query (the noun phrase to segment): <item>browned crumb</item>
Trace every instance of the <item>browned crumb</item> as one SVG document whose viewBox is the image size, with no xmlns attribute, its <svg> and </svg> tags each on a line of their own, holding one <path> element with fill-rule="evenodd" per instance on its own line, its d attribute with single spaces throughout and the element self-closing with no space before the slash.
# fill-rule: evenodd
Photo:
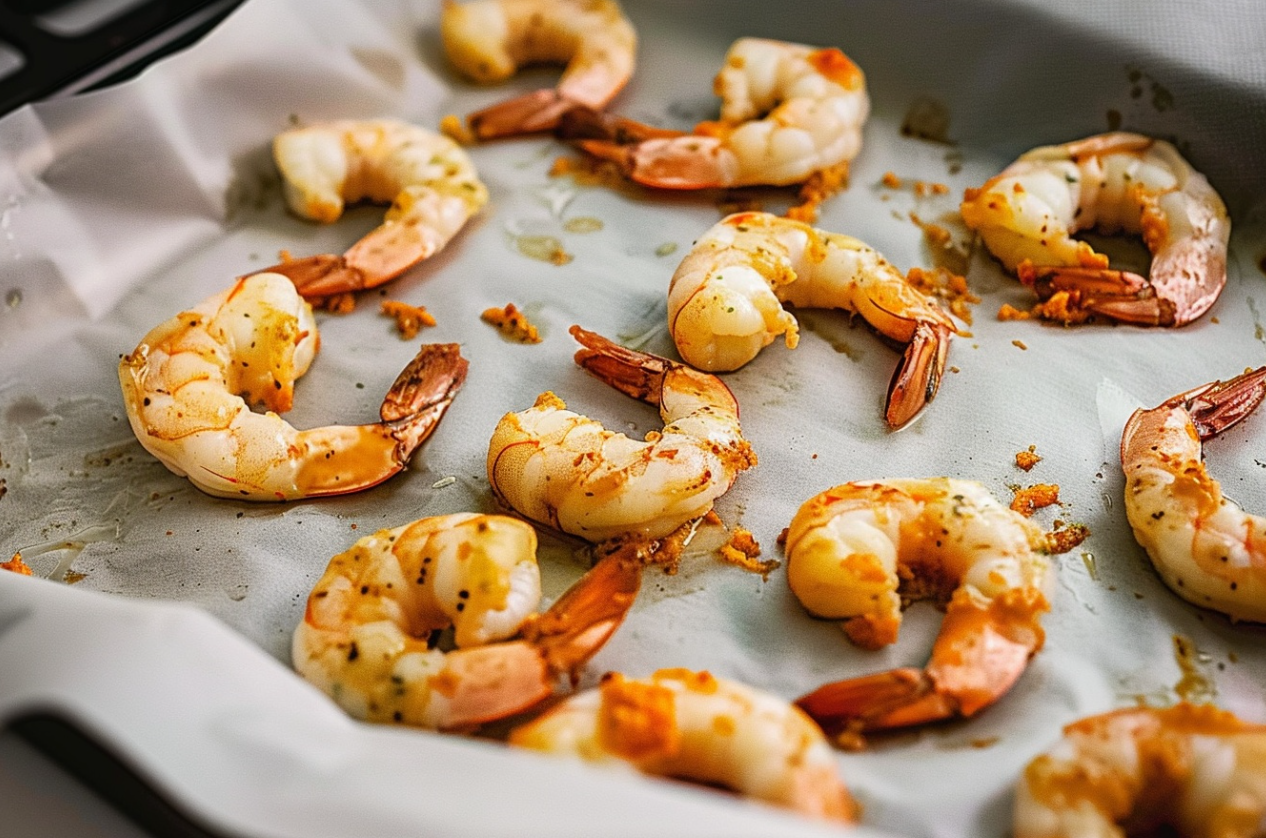
<svg viewBox="0 0 1266 838">
<path fill-rule="evenodd" d="M 0 562 L 0 570 L 10 571 L 22 575 L 30 576 L 34 574 L 30 568 L 23 560 L 20 552 L 15 552 L 10 560 L 5 562 Z"/>
<path fill-rule="evenodd" d="M 966 273 L 971 250 L 967 244 L 956 242 L 950 229 L 941 224 L 924 221 L 917 212 L 910 211 L 908 215 L 909 219 L 922 230 L 929 249 L 937 265 L 956 274 Z"/>
<path fill-rule="evenodd" d="M 777 537 L 776 542 L 779 546 L 785 546 L 789 533 L 789 528 L 783 528 Z"/>
<path fill-rule="evenodd" d="M 459 117 L 453 114 L 443 116 L 439 124 L 439 131 L 461 145 L 472 145 L 476 142 L 476 138 L 466 123 Z"/>
<path fill-rule="evenodd" d="M 351 292 L 328 295 L 311 302 L 316 308 L 338 314 L 348 314 L 356 308 L 355 294 Z"/>
<path fill-rule="evenodd" d="M 1059 486 L 1055 484 L 1036 484 L 1027 488 L 1017 486 L 1013 488 L 1015 495 L 1010 505 L 1011 509 L 1029 518 L 1039 509 L 1058 503 L 1059 499 Z"/>
<path fill-rule="evenodd" d="M 1064 528 L 1053 531 L 1046 535 L 1051 553 L 1063 553 L 1073 549 L 1082 543 L 1090 534 L 1090 530 L 1083 524 L 1071 524 Z"/>
<path fill-rule="evenodd" d="M 1011 341 L 1012 345 L 1022 350 L 1027 350 L 1028 348 L 1026 344 L 1022 340 L 1016 339 Z"/>
<path fill-rule="evenodd" d="M 480 319 L 497 327 L 502 333 L 515 340 L 525 343 L 537 343 L 541 341 L 537 328 L 529 322 L 520 310 L 513 303 L 509 303 L 503 308 L 488 308 L 482 314 Z"/>
<path fill-rule="evenodd" d="M 1032 315 L 1030 312 L 1022 311 L 1013 307 L 1009 304 L 1003 304 L 999 310 L 997 316 L 998 321 L 1018 321 L 1031 319 Z"/>
<path fill-rule="evenodd" d="M 884 186 L 895 189 L 901 188 L 903 184 L 902 180 L 893 172 L 890 170 L 884 173 L 881 181 Z"/>
<path fill-rule="evenodd" d="M 749 531 L 740 527 L 735 529 L 730 538 L 720 549 L 721 558 L 727 562 L 749 571 L 759 573 L 767 580 L 769 574 L 780 566 L 780 562 L 776 560 L 756 561 L 757 557 L 761 554 L 761 548 Z"/>
<path fill-rule="evenodd" d="M 847 186 L 850 170 L 849 163 L 846 161 L 814 172 L 801 187 L 798 194 L 799 204 L 789 208 L 786 217 L 806 223 L 812 223 L 817 221 L 819 206 Z"/>
<path fill-rule="evenodd" d="M 425 307 L 415 306 L 396 300 L 384 300 L 381 304 L 381 313 L 395 319 L 397 328 L 402 339 L 409 340 L 413 339 L 424 326 L 436 326 L 436 320 Z"/>
<path fill-rule="evenodd" d="M 924 232 L 925 237 L 929 244 L 935 247 L 945 247 L 952 239 L 952 235 L 948 229 L 940 225 L 933 223 L 920 223 L 916 214 L 910 214 L 916 221 Z"/>
<path fill-rule="evenodd" d="M 950 188 L 946 184 L 935 182 L 928 182 L 919 180 L 914 182 L 914 191 L 917 197 L 925 197 L 929 195 L 941 195 L 948 194 Z"/>
<path fill-rule="evenodd" d="M 964 277 L 940 266 L 930 270 L 915 267 L 910 269 L 906 277 L 908 283 L 921 292 L 942 300 L 948 307 L 951 313 L 968 324 L 972 324 L 972 313 L 969 306 L 980 302 L 980 298 L 971 292 Z"/>
<path fill-rule="evenodd" d="M 1031 470 L 1043 458 L 1035 453 L 1035 446 L 1031 445 L 1026 451 L 1017 452 L 1015 456 L 1015 462 L 1018 467 L 1027 472 Z"/>
<path fill-rule="evenodd" d="M 1065 325 L 1073 325 L 1086 322 L 1092 318 L 1092 314 L 1079 306 L 1073 296 L 1068 291 L 1059 291 L 1054 294 L 1046 301 L 1036 304 L 1033 309 L 1033 314 L 1047 320 L 1059 322 Z"/>
</svg>

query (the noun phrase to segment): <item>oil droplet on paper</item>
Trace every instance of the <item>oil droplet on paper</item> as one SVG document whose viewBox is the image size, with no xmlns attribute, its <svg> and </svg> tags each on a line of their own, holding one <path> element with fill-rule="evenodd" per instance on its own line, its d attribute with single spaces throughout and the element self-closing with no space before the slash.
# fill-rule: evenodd
<svg viewBox="0 0 1266 838">
<path fill-rule="evenodd" d="M 570 263 L 574 257 L 565 251 L 560 240 L 552 236 L 544 235 L 516 235 L 515 240 L 516 247 L 522 255 L 538 260 L 561 266 Z"/>
<path fill-rule="evenodd" d="M 945 104 L 929 97 L 918 97 L 911 105 L 904 118 L 901 128 L 902 135 L 943 143 L 951 143 L 948 134 L 950 119 L 950 112 Z"/>
<path fill-rule="evenodd" d="M 1191 703 L 1208 703 L 1216 696 L 1216 688 L 1200 668 L 1200 663 L 1209 661 L 1208 655 L 1201 655 L 1190 638 L 1175 634 L 1173 639 L 1175 658 L 1182 675 L 1173 690 L 1180 698 Z"/>
<path fill-rule="evenodd" d="M 1098 581 L 1099 577 L 1096 558 L 1091 552 L 1082 552 L 1081 557 L 1090 577 L 1094 581 Z"/>
<path fill-rule="evenodd" d="M 565 231 L 572 233 L 583 234 L 601 231 L 604 227 L 602 220 L 591 216 L 578 216 L 567 220 L 563 226 Z"/>
<path fill-rule="evenodd" d="M 655 251 L 655 255 L 661 257 L 669 256 L 677 251 L 679 245 L 675 242 L 665 242 L 657 247 Z"/>
<path fill-rule="evenodd" d="M 23 295 L 20 289 L 15 288 L 8 291 L 5 296 L 5 304 L 10 310 L 15 309 L 23 302 Z"/>
</svg>

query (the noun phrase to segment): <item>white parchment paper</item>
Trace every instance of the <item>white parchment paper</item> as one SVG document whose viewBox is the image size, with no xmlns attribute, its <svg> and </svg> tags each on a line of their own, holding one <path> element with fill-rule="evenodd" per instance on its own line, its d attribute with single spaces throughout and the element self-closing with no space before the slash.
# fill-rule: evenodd
<svg viewBox="0 0 1266 838">
<path fill-rule="evenodd" d="M 673 356 L 664 316 L 667 282 L 694 239 L 719 218 L 716 194 L 685 195 L 581 185 L 548 172 L 565 147 L 540 136 L 470 149 L 493 199 L 447 249 L 387 288 L 386 295 L 428 308 L 439 321 L 417 340 L 460 343 L 472 372 L 446 419 L 405 473 L 368 493 L 280 506 L 210 499 L 167 471 L 135 442 L 124 416 L 114 367 L 150 327 L 289 252 L 340 252 L 379 221 L 381 209 L 356 208 L 337 224 L 320 228 L 287 215 L 267 149 L 273 134 L 296 122 L 392 115 L 427 124 L 554 81 L 553 70 L 533 70 L 498 88 L 474 88 L 447 68 L 437 36 L 438 3 L 250 0 L 200 44 L 114 89 L 20 109 L 0 122 L 0 554 L 20 551 L 41 577 L 71 584 L 64 599 L 28 594 L 30 580 L 0 577 L 0 608 L 45 616 L 99 591 L 126 605 L 146 600 L 192 604 L 283 666 L 309 589 L 331 556 L 369 532 L 429 514 L 494 509 L 483 464 L 496 420 L 550 388 L 577 410 L 633 434 L 656 429 L 655 412 L 610 390 L 573 365 L 573 322 L 643 350 Z M 1182 3 L 898 2 L 627 2 L 641 38 L 639 71 L 613 107 L 637 118 L 682 129 L 716 112 L 710 81 L 734 37 L 756 35 L 841 47 L 867 72 L 874 109 L 847 189 L 826 204 L 818 225 L 864 239 L 903 269 L 934 262 L 913 214 L 951 227 L 962 189 L 980 184 L 1025 149 L 1119 127 L 1174 139 L 1228 200 L 1234 224 L 1227 289 L 1208 316 L 1178 331 L 1097 324 L 1073 329 L 996 320 L 1000 305 L 1029 306 L 1029 294 L 978 251 L 966 275 L 982 300 L 952 348 L 940 395 L 913 427 L 887 433 L 880 410 L 897 353 L 845 314 L 803 311 L 800 348 L 772 347 L 726 380 L 741 401 L 744 429 L 760 460 L 717 505 L 725 525 L 751 529 L 769 558 L 781 557 L 775 540 L 800 503 L 845 480 L 946 475 L 980 481 L 1006 501 L 1015 485 L 1059 483 L 1061 503 L 1036 519 L 1086 524 L 1092 537 L 1058 560 L 1059 591 L 1046 622 L 1047 642 L 1011 693 L 975 719 L 881 739 L 867 752 L 839 755 L 844 776 L 864 806 L 864 827 L 905 836 L 1006 835 L 1016 774 L 1074 718 L 1138 702 L 1169 703 L 1192 671 L 1213 701 L 1255 721 L 1266 721 L 1264 633 L 1188 606 L 1160 584 L 1125 523 L 1117 445 L 1129 410 L 1265 361 L 1262 191 L 1266 140 L 1266 27 L 1252 2 L 1224 4 L 1216 20 Z M 585 671 L 584 685 L 611 668 L 638 676 L 667 665 L 706 669 L 793 698 L 826 681 L 925 661 L 940 616 L 931 607 L 913 607 L 899 643 L 879 653 L 853 648 L 834 625 L 806 617 L 777 571 L 765 579 L 721 564 L 709 550 L 703 537 L 677 577 L 652 575 L 627 623 Z M 372 421 L 380 398 L 417 346 L 399 339 L 371 293 L 350 316 L 321 315 L 322 348 L 288 418 L 297 426 Z M 1210 466 L 1229 494 L 1249 509 L 1266 509 L 1262 416 L 1252 417 L 1207 447 Z M 405 731 L 373 731 L 397 747 L 460 753 L 473 796 L 487 793 L 480 772 L 513 772 L 477 744 Z M 47 633 L 19 648 L 0 631 L 0 653 L 24 661 L 4 713 L 41 701 L 41 656 L 76 639 Z M 562 833 L 546 796 L 482 813 L 513 834 Z M 542 557 L 547 595 L 556 596 L 584 570 L 573 542 L 544 535 Z M 478 318 L 481 310 L 513 301 L 545 337 L 538 346 L 509 343 Z M 945 143 L 903 136 L 900 125 L 918 101 L 943 104 L 951 118 Z M 235 707 L 234 741 L 253 742 L 279 713 L 262 695 Z M 162 695 L 167 680 L 123 642 L 112 652 L 137 676 L 136 694 Z M 439 795 L 397 823 L 453 831 L 452 795 Z M 204 816 L 249 835 L 265 816 L 206 798 Z M 562 266 L 530 258 L 517 246 L 521 235 L 554 236 L 573 259 Z M 116 746 L 166 766 L 155 743 L 122 735 Z M 285 824 L 318 835 L 332 823 L 287 812 Z M 377 794 L 360 786 L 343 807 L 351 821 Z M 1016 469 L 1013 455 L 1032 446 L 1043 459 L 1029 474 Z M 173 775 L 170 791 L 196 798 L 198 776 Z M 948 195 L 917 195 L 914 180 L 947 184 Z M 778 211 L 789 195 L 770 190 L 754 197 Z M 700 835 L 703 806 L 677 826 Z M 338 792 L 321 789 L 323 806 L 338 810 Z M 82 691 L 106 689 L 85 674 Z M 883 186 L 888 171 L 908 185 Z"/>
</svg>

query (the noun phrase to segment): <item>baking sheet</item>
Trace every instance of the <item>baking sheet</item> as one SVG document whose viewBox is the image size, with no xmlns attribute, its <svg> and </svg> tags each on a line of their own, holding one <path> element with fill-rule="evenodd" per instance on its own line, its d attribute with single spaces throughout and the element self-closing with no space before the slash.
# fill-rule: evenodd
<svg viewBox="0 0 1266 838">
<path fill-rule="evenodd" d="M 271 135 L 295 121 L 397 115 L 424 125 L 554 81 L 554 72 L 532 71 L 497 89 L 473 88 L 447 69 L 437 40 L 438 3 L 348 3 L 251 0 L 199 45 L 120 88 L 22 109 L 0 121 L 0 353 L 1 553 L 19 551 L 50 584 L 0 575 L 0 718 L 52 707 L 105 738 L 179 802 L 216 827 L 238 834 L 519 834 L 647 831 L 633 813 L 658 811 L 657 832 L 814 832 L 819 826 L 703 791 L 555 763 L 482 743 L 353 724 L 288 673 L 288 644 L 308 591 L 330 557 L 364 534 L 429 514 L 493 509 L 483 465 L 496 419 L 552 388 L 573 408 L 633 434 L 655 429 L 654 412 L 609 390 L 573 365 L 572 322 L 648 351 L 673 355 L 663 310 L 668 278 L 695 238 L 720 217 L 716 197 L 585 187 L 548 174 L 564 147 L 539 137 L 471 149 L 493 200 L 448 249 L 388 288 L 389 297 L 426 306 L 439 321 L 418 340 L 461 343 L 472 373 L 448 415 L 405 474 L 359 495 L 282 506 L 210 499 L 167 471 L 134 441 L 122 411 L 114 365 L 150 327 L 289 250 L 297 255 L 340 251 L 378 222 L 381 211 L 362 207 L 328 228 L 288 216 L 266 151 Z M 886 738 L 865 753 L 839 755 L 844 777 L 865 808 L 863 835 L 1006 835 L 1016 773 L 1072 719 L 1122 705 L 1206 696 L 1247 718 L 1265 722 L 1263 631 L 1188 607 L 1159 583 L 1124 522 L 1116 444 L 1130 409 L 1263 362 L 1263 168 L 1254 156 L 1266 143 L 1263 25 L 1246 2 L 1207 21 L 1180 4 L 892 3 L 697 3 L 627 2 L 641 38 L 639 71 L 614 107 L 635 117 L 681 129 L 716 112 L 710 81 L 733 37 L 757 35 L 842 47 L 866 71 L 874 110 L 847 190 L 826 204 L 818 225 L 862 238 L 903 269 L 934 260 L 910 214 L 948 224 L 964 187 L 978 185 L 1025 149 L 1117 127 L 1173 138 L 1229 201 L 1234 225 L 1227 289 L 1208 317 L 1174 332 L 1105 325 L 1069 329 L 995 319 L 1002 303 L 1028 307 L 1028 293 L 977 252 L 967 274 L 979 302 L 936 400 L 915 425 L 893 435 L 882 427 L 881 402 L 898 354 L 845 315 L 805 311 L 800 348 L 772 347 L 726 380 L 740 398 L 745 432 L 761 461 L 717 505 L 725 525 L 751 529 L 769 558 L 781 558 L 775 539 L 805 498 L 844 480 L 944 475 L 980 481 L 1005 500 L 1015 484 L 1059 483 L 1062 505 L 1036 517 L 1086 524 L 1092 537 L 1058 560 L 1059 591 L 1045 625 L 1048 643 L 1010 694 L 974 720 Z M 915 606 L 896 646 L 878 653 L 853 648 L 834 625 L 807 618 L 776 571 L 766 580 L 717 562 L 702 537 L 677 577 L 651 576 L 629 620 L 583 674 L 586 686 L 609 668 L 640 676 L 665 665 L 704 668 L 792 698 L 825 681 L 924 661 L 938 622 L 935 609 Z M 322 354 L 297 390 L 295 426 L 366 421 L 418 342 L 401 341 L 371 294 L 351 316 L 321 316 Z M 1249 509 L 1266 509 L 1261 417 L 1253 417 L 1208 446 L 1209 464 L 1230 495 Z M 510 344 L 478 319 L 481 310 L 511 302 L 525 309 L 545 337 L 540 345 Z M 547 597 L 556 596 L 584 570 L 573 542 L 545 536 L 541 555 Z M 931 100 L 949 112 L 948 143 L 904 137 L 900 126 L 917 102 Z M 561 266 L 527 257 L 517 245 L 522 236 L 555 236 L 573 260 Z M 950 186 L 943 197 L 883 186 L 887 173 Z M 1012 459 L 1031 445 L 1044 460 L 1026 475 Z M 595 232 L 568 232 L 568 220 L 598 219 Z M 771 210 L 787 204 L 785 193 L 756 192 Z"/>
</svg>

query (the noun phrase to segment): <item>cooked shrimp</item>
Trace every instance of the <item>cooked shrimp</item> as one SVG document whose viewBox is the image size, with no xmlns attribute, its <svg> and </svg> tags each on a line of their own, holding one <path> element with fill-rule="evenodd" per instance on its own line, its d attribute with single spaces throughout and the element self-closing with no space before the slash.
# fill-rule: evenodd
<svg viewBox="0 0 1266 838">
<path fill-rule="evenodd" d="M 622 621 L 640 586 L 640 565 L 615 552 L 602 559 L 543 614 L 534 613 L 540 598 L 536 532 L 527 523 L 504 516 L 461 513 L 423 519 L 360 539 L 350 550 L 335 556 L 309 596 L 305 616 L 293 636 L 292 656 L 295 669 L 356 718 L 442 729 L 467 729 L 524 711 L 553 695 L 559 676 L 573 672 L 598 651 Z M 445 653 L 431 642 L 433 633 L 452 627 L 456 649 Z"/>
<path fill-rule="evenodd" d="M 358 426 L 331 426 L 299 431 L 278 416 L 292 406 L 295 381 L 308 370 L 320 341 L 311 308 L 286 277 L 266 273 L 238 279 L 231 288 L 155 327 L 118 366 L 127 416 L 140 443 L 177 475 L 187 476 L 199 489 L 212 495 L 243 500 L 285 500 L 353 492 L 373 486 L 403 470 L 412 454 L 435 429 L 466 377 L 467 364 L 455 344 L 426 344 L 396 380 L 379 409 L 382 422 Z M 247 402 L 268 408 L 266 413 L 253 412 Z"/>
<path fill-rule="evenodd" d="M 1197 319 L 1213 305 L 1225 284 L 1230 221 L 1222 200 L 1201 174 L 1195 172 L 1171 144 L 1136 134 L 1110 133 L 1056 146 L 1041 147 L 1028 152 L 980 188 L 967 190 L 961 209 L 965 223 L 977 230 L 990 252 L 1044 300 L 1064 291 L 1068 296 L 1067 308 L 1074 314 L 1098 314 L 1137 325 L 1180 326 Z M 1153 256 L 1148 277 L 1109 268 L 1108 258 L 1071 234 L 1093 228 L 1107 232 L 1139 233 Z"/>
<path fill-rule="evenodd" d="M 543 715 L 511 732 L 511 744 L 555 754 L 579 757 L 592 762 L 630 765 L 641 773 L 722 786 L 743 795 L 819 818 L 849 822 L 855 819 L 856 807 L 840 777 L 832 750 L 817 727 L 800 710 L 776 696 L 703 672 L 665 668 L 644 679 L 631 679 L 609 672 L 598 687 L 569 697 Z"/>
<path fill-rule="evenodd" d="M 985 488 L 974 482 L 945 478 L 851 482 L 822 492 L 802 505 L 792 520 L 786 542 L 788 583 L 801 604 L 814 616 L 842 620 L 847 636 L 863 648 L 876 649 L 895 641 L 901 622 L 901 600 L 931 597 L 948 601 L 945 618 L 926 668 L 904 668 L 827 684 L 796 702 L 831 734 L 907 726 L 976 713 L 995 702 L 1014 684 L 1045 640 L 1039 617 L 1047 610 L 1053 579 L 1047 536 L 1034 524 L 997 501 Z"/>
<path fill-rule="evenodd" d="M 899 272 L 876 251 L 854 238 L 813 228 L 804 223 L 761 212 L 743 212 L 725 217 L 701 237 L 673 275 L 668 294 L 669 330 L 684 361 L 706 371 L 737 370 L 782 334 L 789 349 L 798 345 L 797 321 L 781 303 L 810 308 L 838 308 L 861 314 L 879 333 L 909 346 L 890 383 L 886 419 L 893 428 L 906 424 L 935 396 L 943 372 L 951 334 L 957 331 L 949 317 L 906 282 Z"/>
<path fill-rule="evenodd" d="M 701 123 L 691 133 L 678 136 L 654 136 L 631 143 L 620 143 L 621 136 L 585 140 L 595 126 L 568 128 L 580 137 L 579 146 L 590 154 L 617 162 L 632 180 L 648 186 L 671 189 L 692 189 L 757 185 L 786 185 L 804 182 L 817 171 L 848 164 L 860 151 L 863 125 L 870 111 L 863 72 L 839 49 L 814 47 L 758 38 L 741 38 L 730 47 L 724 66 L 714 81 L 714 90 L 722 98 L 720 120 Z M 633 122 L 621 121 L 622 132 L 639 138 L 643 134 Z"/>
<path fill-rule="evenodd" d="M 441 16 L 441 34 L 448 57 L 461 73 L 481 83 L 496 83 L 513 76 L 522 65 L 534 63 L 566 63 L 559 85 L 517 97 L 471 114 L 467 122 L 477 138 L 484 139 L 554 129 L 563 113 L 578 105 L 601 110 L 625 87 L 634 70 L 637 41 L 635 30 L 615 0 L 477 0 L 465 3 L 444 0 Z"/>
<path fill-rule="evenodd" d="M 1051 750 L 1033 760 L 1026 768 L 1017 790 L 1013 822 L 1014 838 L 1061 838 L 1071 836 L 1122 838 L 1127 835 L 1172 835 L 1190 838 L 1249 838 L 1266 835 L 1266 726 L 1248 723 L 1218 708 L 1183 703 L 1167 709 L 1129 708 L 1083 719 L 1065 727 L 1063 737 Z"/>
<path fill-rule="evenodd" d="M 1121 460 L 1126 480 L 1125 509 L 1136 539 L 1145 549 L 1162 580 L 1178 595 L 1194 604 L 1223 612 L 1235 620 L 1266 622 L 1266 518 L 1248 513 L 1222 494 L 1220 485 L 1207 471 L 1202 459 L 1202 444 L 1250 414 L 1266 396 L 1266 366 L 1222 382 L 1213 382 L 1170 398 L 1156 408 L 1136 411 L 1126 423 L 1121 444 Z"/>
<path fill-rule="evenodd" d="M 345 205 L 363 200 L 392 204 L 382 223 L 341 255 L 327 254 L 287 260 L 267 270 L 289 276 L 307 299 L 327 298 L 381 285 L 441 250 L 488 200 L 488 193 L 466 152 L 450 138 L 398 120 L 329 121 L 286 131 L 273 140 L 274 158 L 283 178 L 287 203 L 296 215 L 322 223 L 332 223 L 342 216 Z"/>
<path fill-rule="evenodd" d="M 487 465 L 492 491 L 504 505 L 535 521 L 594 542 L 629 533 L 658 539 L 710 511 L 716 498 L 728 490 L 738 474 L 757 462 L 740 429 L 736 400 L 719 378 L 656 356 L 627 349 L 574 325 L 570 332 L 586 347 L 575 354 L 577 363 L 618 390 L 658 407 L 666 427 L 641 441 L 605 429 L 599 422 L 567 410 L 563 401 L 549 391 L 541 395 L 530 409 L 505 415 L 496 427 L 489 448 Z"/>
</svg>

